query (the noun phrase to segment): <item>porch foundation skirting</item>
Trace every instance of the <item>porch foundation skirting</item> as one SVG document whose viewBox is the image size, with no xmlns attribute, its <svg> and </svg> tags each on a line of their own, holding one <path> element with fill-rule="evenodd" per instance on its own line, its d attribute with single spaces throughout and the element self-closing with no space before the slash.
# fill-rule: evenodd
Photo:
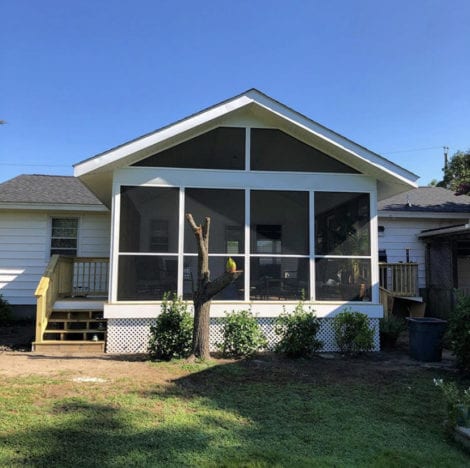
<svg viewBox="0 0 470 468">
<path fill-rule="evenodd" d="M 133 318 L 121 319 L 113 318 L 108 320 L 106 352 L 111 353 L 146 353 L 149 337 L 150 327 L 155 321 L 155 319 L 145 318 Z M 320 318 L 321 324 L 318 337 L 325 344 L 320 352 L 332 352 L 339 351 L 335 341 L 333 327 L 331 318 Z M 210 341 L 211 351 L 217 351 L 216 344 L 222 342 L 223 338 L 223 319 L 219 318 L 211 318 L 210 327 Z M 276 343 L 277 337 L 274 332 L 274 317 L 258 317 L 257 319 L 263 332 L 268 340 L 268 345 L 271 350 Z M 380 351 L 379 328 L 379 318 L 369 318 L 370 327 L 374 329 L 374 351 Z"/>
</svg>

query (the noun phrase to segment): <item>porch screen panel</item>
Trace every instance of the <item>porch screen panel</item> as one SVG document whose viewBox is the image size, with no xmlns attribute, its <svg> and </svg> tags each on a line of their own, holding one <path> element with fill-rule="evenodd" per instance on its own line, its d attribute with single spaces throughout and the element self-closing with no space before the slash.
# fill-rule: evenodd
<svg viewBox="0 0 470 468">
<path fill-rule="evenodd" d="M 183 286 L 183 299 L 190 300 L 193 298 L 193 290 L 197 287 L 198 267 L 198 256 L 184 256 Z M 213 300 L 235 300 L 240 301 L 244 300 L 244 283 L 243 274 L 223 290 L 214 296 Z M 226 266 L 227 256 L 211 256 L 210 254 L 209 259 L 211 278 L 213 280 L 224 273 Z M 239 256 L 232 256 L 239 269 L 243 269 L 244 262 L 244 258 Z"/>
<path fill-rule="evenodd" d="M 245 170 L 245 128 L 223 127 L 219 127 L 161 152 L 146 158 L 134 164 L 134 166 L 153 167 L 164 167 L 206 169 Z"/>
<path fill-rule="evenodd" d="M 250 300 L 258 300 L 299 299 L 309 296 L 309 201 L 308 192 L 296 191 L 252 190 L 251 197 L 250 217 L 251 221 L 250 232 L 250 248 L 251 252 L 250 265 Z"/>
<path fill-rule="evenodd" d="M 370 222 L 370 195 L 365 193 L 329 192 L 315 192 L 315 291 L 317 300 L 360 301 L 371 301 L 371 245 Z"/>
<path fill-rule="evenodd" d="M 178 222 L 179 188 L 133 187 L 121 187 L 120 239 L 119 247 L 121 252 L 143 252 L 178 253 Z"/>
<path fill-rule="evenodd" d="M 317 149 L 277 129 L 251 129 L 251 169 L 265 171 L 284 171 L 307 172 L 350 173 L 359 173 L 356 170 L 348 166 Z"/>
<path fill-rule="evenodd" d="M 245 197 L 245 190 L 211 189 L 196 189 L 186 188 L 185 193 L 185 212 L 192 214 L 197 224 L 202 224 L 206 216 L 211 218 L 209 249 L 210 253 L 225 253 L 233 255 L 244 253 Z M 184 245 L 185 253 L 197 253 L 197 246 L 195 237 L 188 223 L 185 220 Z"/>
<path fill-rule="evenodd" d="M 162 299 L 165 292 L 177 292 L 178 262 L 178 236 L 179 222 L 178 218 L 179 202 L 179 189 L 162 187 L 137 187 L 123 186 L 121 190 L 121 200 L 118 272 L 118 287 L 117 296 L 118 300 L 136 300 L 141 301 Z"/>
<path fill-rule="evenodd" d="M 177 256 L 144 256 L 122 255 L 119 258 L 118 273 L 118 300 L 146 301 L 151 300 L 158 300 L 162 299 L 165 293 L 175 294 L 177 290 Z"/>
</svg>

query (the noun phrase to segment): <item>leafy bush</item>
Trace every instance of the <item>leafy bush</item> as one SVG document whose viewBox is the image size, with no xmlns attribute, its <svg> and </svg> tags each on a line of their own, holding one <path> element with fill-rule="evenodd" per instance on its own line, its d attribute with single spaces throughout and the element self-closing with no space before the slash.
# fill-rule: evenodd
<svg viewBox="0 0 470 468">
<path fill-rule="evenodd" d="M 465 372 L 470 373 L 470 296 L 465 296 L 458 292 L 456 310 L 449 316 L 448 323 L 447 336 L 452 351 L 456 357 L 458 367 Z"/>
<path fill-rule="evenodd" d="M 350 354 L 354 354 L 363 351 L 370 351 L 374 346 L 374 330 L 369 327 L 369 321 L 367 315 L 359 312 L 354 312 L 350 309 L 346 309 L 333 318 L 333 325 L 336 342 L 342 352 Z"/>
<path fill-rule="evenodd" d="M 317 339 L 316 337 L 320 327 L 320 322 L 311 309 L 305 310 L 304 304 L 301 300 L 295 308 L 294 313 L 287 313 L 285 312 L 278 317 L 275 322 L 275 330 L 276 335 L 280 336 L 280 340 L 276 346 L 276 352 L 284 353 L 288 356 L 294 358 L 305 357 L 317 351 L 322 348 L 323 342 Z"/>
<path fill-rule="evenodd" d="M 193 319 L 187 308 L 187 304 L 175 295 L 169 300 L 170 294 L 165 294 L 161 306 L 161 313 L 156 319 L 155 325 L 150 326 L 150 336 L 148 346 L 148 352 L 152 360 L 170 360 L 173 358 L 180 358 L 187 357 L 191 354 L 192 340 Z"/>
<path fill-rule="evenodd" d="M 12 310 L 10 305 L 8 301 L 0 294 L 0 326 L 3 325 L 7 324 L 11 321 L 12 317 Z"/>
<path fill-rule="evenodd" d="M 247 357 L 252 355 L 267 345 L 267 341 L 256 319 L 249 310 L 243 310 L 239 311 L 233 311 L 230 313 L 226 313 L 226 317 L 223 321 L 223 342 L 216 344 L 225 357 Z"/>
<path fill-rule="evenodd" d="M 470 427 L 470 387 L 465 390 L 461 391 L 454 382 L 445 382 L 441 379 L 434 379 L 434 385 L 441 389 L 443 398 L 446 404 L 448 417 L 447 424 L 448 428 L 452 429 L 456 424 L 465 427 Z"/>
<path fill-rule="evenodd" d="M 380 337 L 381 345 L 387 347 L 387 346 L 391 347 L 395 345 L 398 338 L 402 331 L 406 330 L 406 323 L 404 319 L 392 315 L 388 315 L 390 316 L 380 319 L 379 326 Z"/>
</svg>

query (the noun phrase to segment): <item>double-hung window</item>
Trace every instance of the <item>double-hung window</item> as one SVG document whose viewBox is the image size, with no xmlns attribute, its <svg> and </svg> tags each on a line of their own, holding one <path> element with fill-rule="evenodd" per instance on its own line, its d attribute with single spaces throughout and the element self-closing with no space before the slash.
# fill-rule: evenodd
<svg viewBox="0 0 470 468">
<path fill-rule="evenodd" d="M 51 234 L 50 255 L 59 254 L 57 255 L 72 256 L 77 256 L 78 240 L 78 218 L 52 218 L 51 223 Z"/>
</svg>

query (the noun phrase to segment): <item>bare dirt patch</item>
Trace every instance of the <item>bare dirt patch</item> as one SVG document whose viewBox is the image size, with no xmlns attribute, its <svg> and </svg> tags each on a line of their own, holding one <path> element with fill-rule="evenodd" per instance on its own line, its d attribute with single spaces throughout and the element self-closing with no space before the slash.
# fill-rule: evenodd
<svg viewBox="0 0 470 468">
<path fill-rule="evenodd" d="M 189 373 L 180 366 L 155 366 L 143 355 L 82 354 L 64 355 L 45 355 L 29 352 L 34 328 L 29 323 L 13 327 L 0 327 L 0 377 L 13 377 L 34 375 L 67 378 L 72 381 L 100 385 L 107 385 L 123 380 L 161 385 L 165 385 Z M 311 359 L 301 360 L 293 367 L 291 360 L 270 353 L 239 363 L 248 372 L 243 375 L 244 380 L 264 380 L 270 376 L 277 381 L 294 377 L 300 381 L 305 380 L 327 381 L 332 383 L 360 377 L 369 382 L 375 382 L 393 373 L 408 373 L 423 368 L 434 368 L 451 371 L 455 371 L 455 360 L 448 351 L 444 351 L 442 361 L 437 363 L 423 363 L 412 360 L 408 354 L 407 334 L 404 334 L 396 349 L 377 353 L 368 353 L 355 358 L 342 356 L 336 353 L 319 354 Z M 217 364 L 230 364 L 237 361 L 217 359 Z M 100 384 L 99 379 L 107 381 Z"/>
</svg>

